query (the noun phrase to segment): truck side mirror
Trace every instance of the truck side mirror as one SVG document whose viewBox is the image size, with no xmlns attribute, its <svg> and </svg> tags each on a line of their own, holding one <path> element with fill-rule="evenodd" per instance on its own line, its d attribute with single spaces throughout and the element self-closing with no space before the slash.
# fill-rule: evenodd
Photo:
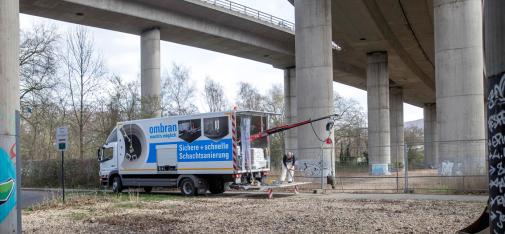
<svg viewBox="0 0 505 234">
<path fill-rule="evenodd" d="M 102 158 L 103 154 L 102 148 L 104 147 L 100 147 L 99 149 L 98 147 L 97 154 L 97 160 L 100 162 L 101 161 L 103 157 Z"/>
</svg>

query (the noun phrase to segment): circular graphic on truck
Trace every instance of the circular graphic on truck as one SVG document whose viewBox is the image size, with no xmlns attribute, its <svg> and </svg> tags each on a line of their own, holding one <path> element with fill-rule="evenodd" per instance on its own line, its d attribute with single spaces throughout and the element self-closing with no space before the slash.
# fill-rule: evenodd
<svg viewBox="0 0 505 234">
<path fill-rule="evenodd" d="M 119 128 L 122 136 L 117 143 L 119 144 L 118 149 L 119 155 L 123 156 L 126 162 L 134 162 L 140 159 L 145 157 L 147 149 L 146 146 L 146 140 L 143 132 L 141 128 L 136 124 L 128 124 Z"/>
</svg>

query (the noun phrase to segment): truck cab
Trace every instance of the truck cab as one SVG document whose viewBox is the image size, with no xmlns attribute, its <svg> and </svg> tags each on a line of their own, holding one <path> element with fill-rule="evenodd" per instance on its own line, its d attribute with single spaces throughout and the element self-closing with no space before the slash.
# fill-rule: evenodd
<svg viewBox="0 0 505 234">
<path fill-rule="evenodd" d="M 98 149 L 97 156 L 99 163 L 100 170 L 99 171 L 100 181 L 102 186 L 106 186 L 113 182 L 107 180 L 113 175 L 118 174 L 118 169 L 117 146 L 117 128 L 114 128 L 107 138 L 106 142 L 102 147 Z"/>
</svg>

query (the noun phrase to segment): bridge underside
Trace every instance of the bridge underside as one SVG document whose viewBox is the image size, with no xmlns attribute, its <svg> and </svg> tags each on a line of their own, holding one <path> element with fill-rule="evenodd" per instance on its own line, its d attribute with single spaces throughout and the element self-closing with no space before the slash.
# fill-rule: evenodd
<svg viewBox="0 0 505 234">
<path fill-rule="evenodd" d="M 89 0 L 85 1 L 71 0 L 20 0 L 20 12 L 28 14 L 73 23 L 138 35 L 144 31 L 153 28 L 160 28 L 160 39 L 181 44 L 210 50 L 253 60 L 270 64 L 276 67 L 287 67 L 294 65 L 294 35 L 289 30 L 270 26 L 258 20 L 252 20 L 245 16 L 226 14 L 220 8 L 209 5 L 197 0 L 191 1 L 169 0 L 147 0 L 143 1 L 127 0 Z"/>
</svg>

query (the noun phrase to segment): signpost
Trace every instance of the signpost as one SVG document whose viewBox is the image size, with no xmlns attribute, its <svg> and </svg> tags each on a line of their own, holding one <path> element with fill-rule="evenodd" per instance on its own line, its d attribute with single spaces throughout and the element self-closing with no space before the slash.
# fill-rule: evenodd
<svg viewBox="0 0 505 234">
<path fill-rule="evenodd" d="M 57 150 L 61 152 L 61 175 L 62 195 L 63 201 L 65 204 L 65 198 L 64 169 L 64 153 L 67 149 L 68 143 L 68 129 L 67 125 L 62 127 L 58 127 L 56 130 L 56 142 Z"/>
</svg>

